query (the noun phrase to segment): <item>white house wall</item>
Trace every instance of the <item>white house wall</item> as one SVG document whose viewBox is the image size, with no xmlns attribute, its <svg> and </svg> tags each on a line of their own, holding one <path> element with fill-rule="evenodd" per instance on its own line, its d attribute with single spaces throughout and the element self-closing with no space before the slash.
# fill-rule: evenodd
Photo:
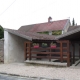
<svg viewBox="0 0 80 80">
<path fill-rule="evenodd" d="M 4 63 L 11 63 L 14 62 L 12 63 L 17 62 L 24 62 L 24 41 L 25 43 L 26 39 L 24 39 L 15 35 L 11 34 L 6 31 L 5 30 L 5 35 L 4 48 L 4 52 L 5 50 L 4 54 L 5 58 L 4 59 Z"/>
<path fill-rule="evenodd" d="M 68 19 L 68 21 L 63 30 L 62 29 L 63 33 L 64 33 L 68 31 L 68 29 L 71 25 L 70 21 Z"/>
<path fill-rule="evenodd" d="M 8 32 L 6 31 L 4 31 L 4 63 L 8 63 L 8 51 L 9 53 L 8 46 Z"/>
</svg>

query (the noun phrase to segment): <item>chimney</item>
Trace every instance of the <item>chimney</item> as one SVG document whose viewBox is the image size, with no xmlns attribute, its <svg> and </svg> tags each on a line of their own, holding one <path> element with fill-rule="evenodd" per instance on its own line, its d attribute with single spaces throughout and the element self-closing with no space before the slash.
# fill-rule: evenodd
<svg viewBox="0 0 80 80">
<path fill-rule="evenodd" d="M 48 22 L 51 22 L 52 21 L 52 17 L 49 17 L 48 20 Z"/>
</svg>

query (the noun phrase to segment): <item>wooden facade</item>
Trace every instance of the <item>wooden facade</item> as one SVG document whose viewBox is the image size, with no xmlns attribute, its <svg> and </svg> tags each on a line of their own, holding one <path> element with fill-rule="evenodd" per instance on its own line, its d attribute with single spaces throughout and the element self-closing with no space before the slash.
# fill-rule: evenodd
<svg viewBox="0 0 80 80">
<path fill-rule="evenodd" d="M 55 41 L 57 45 L 57 47 L 56 48 L 52 48 L 49 46 L 45 48 L 44 48 L 40 46 L 39 48 L 35 48 L 31 45 L 34 43 L 29 41 L 25 42 L 25 53 L 24 57 L 25 55 L 25 60 L 29 59 L 30 60 L 34 59 L 33 58 L 37 59 L 41 59 L 44 58 L 49 60 L 50 62 L 52 58 L 53 59 L 57 59 L 61 61 L 59 62 L 63 62 L 66 61 L 67 62 L 67 66 L 70 66 L 70 42 L 67 40 L 63 40 L 59 41 L 60 40 L 56 41 Z M 40 44 L 44 41 L 35 41 L 38 42 Z M 47 41 L 47 43 L 50 43 L 50 41 Z M 34 56 L 34 54 L 35 54 L 35 55 Z M 44 54 L 45 54 L 45 55 L 44 56 Z"/>
</svg>

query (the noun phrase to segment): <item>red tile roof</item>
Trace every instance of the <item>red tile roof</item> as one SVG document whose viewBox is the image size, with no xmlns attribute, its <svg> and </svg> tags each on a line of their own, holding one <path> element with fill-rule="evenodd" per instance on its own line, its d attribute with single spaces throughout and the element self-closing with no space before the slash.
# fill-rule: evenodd
<svg viewBox="0 0 80 80">
<path fill-rule="evenodd" d="M 62 30 L 65 26 L 67 23 L 67 21 L 70 19 L 63 19 L 65 20 L 61 20 L 49 22 L 36 24 L 29 25 L 23 26 L 18 29 L 20 31 L 25 31 L 28 32 L 26 31 L 31 32 L 38 32 L 49 31 L 58 30 Z"/>
<path fill-rule="evenodd" d="M 62 20 L 50 22 L 43 23 L 30 25 L 26 26 L 23 26 L 17 30 L 15 30 L 7 29 L 8 32 L 13 34 L 24 38 L 30 40 L 56 40 L 56 36 L 43 34 L 35 33 L 38 32 L 48 31 L 61 30 L 66 26 L 68 19 L 64 19 L 66 20 Z"/>
</svg>

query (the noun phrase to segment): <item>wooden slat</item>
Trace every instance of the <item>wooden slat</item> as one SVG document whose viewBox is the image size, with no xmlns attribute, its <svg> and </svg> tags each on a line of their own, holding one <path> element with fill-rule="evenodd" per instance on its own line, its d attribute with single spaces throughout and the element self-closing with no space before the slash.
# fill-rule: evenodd
<svg viewBox="0 0 80 80">
<path fill-rule="evenodd" d="M 60 52 L 30 52 L 33 54 L 60 54 Z"/>
<path fill-rule="evenodd" d="M 32 56 L 32 58 L 45 58 L 49 59 L 49 56 Z M 51 59 L 60 59 L 60 57 L 52 57 L 51 55 Z"/>
<path fill-rule="evenodd" d="M 45 48 L 40 47 L 38 48 L 31 47 L 31 49 L 60 49 L 60 47 L 53 48 L 49 47 Z M 27 46 L 27 48 L 28 48 L 28 47 Z"/>
<path fill-rule="evenodd" d="M 29 60 L 31 60 L 31 44 L 29 42 L 28 46 L 29 44 L 29 50 L 28 48 L 29 52 Z"/>
<path fill-rule="evenodd" d="M 32 56 L 32 58 L 45 58 L 49 59 L 49 56 Z M 62 58 L 54 56 L 52 57 L 51 55 L 51 59 L 60 59 Z M 67 60 L 67 58 L 65 57 L 62 59 L 68 61 Z M 26 57 L 29 58 L 29 56 Z"/>
<path fill-rule="evenodd" d="M 30 56 L 33 58 L 48 58 L 49 60 L 49 56 Z"/>
<path fill-rule="evenodd" d="M 32 56 L 32 58 L 42 58 L 47 59 L 45 58 L 49 59 L 49 56 Z M 51 59 L 60 59 L 60 57 L 51 57 Z M 29 58 L 29 56 L 26 57 Z"/>
<path fill-rule="evenodd" d="M 49 47 L 45 48 L 40 47 L 38 48 L 31 47 L 31 49 L 60 49 L 60 47 L 53 48 Z M 67 49 L 67 47 L 63 47 L 63 49 Z M 29 48 L 28 46 L 27 48 Z"/>
<path fill-rule="evenodd" d="M 63 49 L 67 49 L 67 47 L 63 47 Z"/>
</svg>

